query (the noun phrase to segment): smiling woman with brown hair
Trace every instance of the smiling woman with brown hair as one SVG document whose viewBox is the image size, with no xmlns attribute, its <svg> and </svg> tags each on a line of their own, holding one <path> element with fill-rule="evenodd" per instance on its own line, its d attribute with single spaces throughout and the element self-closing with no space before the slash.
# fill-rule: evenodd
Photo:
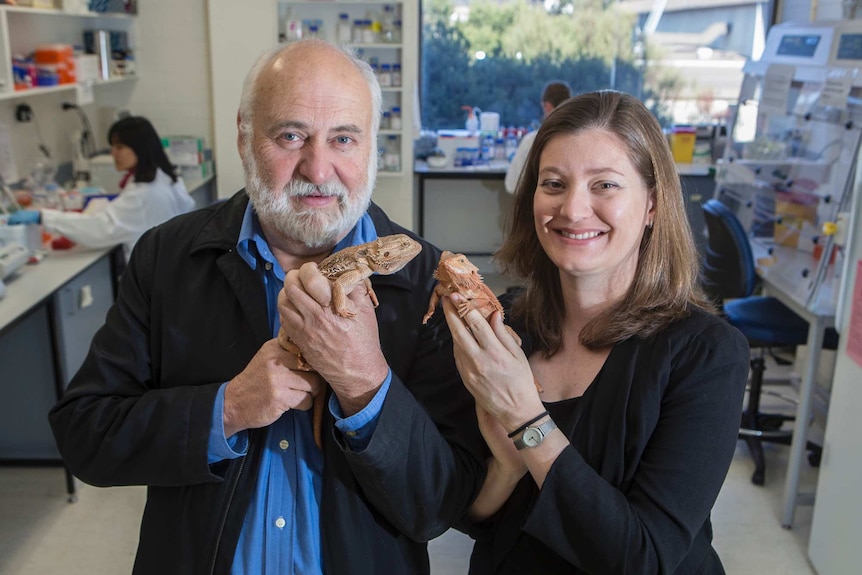
<svg viewBox="0 0 862 575">
<path fill-rule="evenodd" d="M 715 314 L 697 287 L 697 261 L 674 163 L 657 121 L 638 99 L 618 92 L 604 91 L 580 95 L 561 104 L 547 118 L 538 132 L 517 190 L 510 232 L 496 256 L 504 270 L 527 279 L 525 292 L 504 299 L 507 316 L 524 341 L 522 349 L 506 331 L 497 313 L 489 324 L 472 311 L 463 324 L 450 300 L 443 303 L 453 335 L 458 369 L 475 400 L 481 429 L 492 454 L 485 483 L 471 509 L 468 530 L 476 539 L 470 573 L 558 574 L 723 573 L 721 562 L 711 546 L 710 511 L 722 484 L 734 452 L 748 365 L 747 341 Z"/>
</svg>

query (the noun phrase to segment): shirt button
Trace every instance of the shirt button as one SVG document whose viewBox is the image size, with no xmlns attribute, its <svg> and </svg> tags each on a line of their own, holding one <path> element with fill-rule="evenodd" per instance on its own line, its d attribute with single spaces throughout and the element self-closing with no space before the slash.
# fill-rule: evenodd
<svg viewBox="0 0 862 575">
<path fill-rule="evenodd" d="M 268 271 L 272 269 L 272 263 L 268 262 L 266 262 L 265 265 L 265 269 Z"/>
<path fill-rule="evenodd" d="M 283 439 L 279 441 L 279 446 L 283 451 L 288 449 L 289 445 L 289 444 L 288 440 L 284 439 Z"/>
<path fill-rule="evenodd" d="M 275 526 L 280 529 L 281 529 L 285 526 L 286 522 L 284 518 L 282 517 L 278 517 L 275 522 Z"/>
</svg>

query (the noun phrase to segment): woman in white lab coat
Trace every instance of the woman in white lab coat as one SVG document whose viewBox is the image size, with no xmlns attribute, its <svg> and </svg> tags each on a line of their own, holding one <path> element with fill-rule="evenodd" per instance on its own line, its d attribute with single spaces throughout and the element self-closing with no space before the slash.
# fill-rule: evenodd
<svg viewBox="0 0 862 575">
<path fill-rule="evenodd" d="M 9 223 L 41 222 L 47 231 L 65 236 L 73 242 L 90 247 L 105 247 L 122 243 L 127 261 L 136 242 L 145 231 L 175 216 L 190 211 L 195 205 L 181 178 L 177 177 L 162 147 L 160 138 L 149 121 L 142 117 L 128 117 L 115 122 L 108 131 L 108 138 L 116 169 L 121 172 L 126 172 L 121 181 L 121 193 L 101 211 L 83 213 L 44 209 L 39 212 L 27 211 L 14 213 Z"/>
</svg>

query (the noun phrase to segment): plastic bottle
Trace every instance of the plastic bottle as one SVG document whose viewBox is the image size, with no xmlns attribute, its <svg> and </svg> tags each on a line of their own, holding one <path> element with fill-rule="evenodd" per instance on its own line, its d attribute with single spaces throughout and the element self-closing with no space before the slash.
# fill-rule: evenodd
<svg viewBox="0 0 862 575">
<path fill-rule="evenodd" d="M 363 34 L 364 20 L 360 19 L 353 20 L 352 33 L 352 42 L 355 44 L 359 44 L 363 42 Z"/>
<path fill-rule="evenodd" d="M 294 16 L 292 9 L 288 8 L 284 24 L 284 32 L 286 41 L 289 42 L 299 40 L 302 38 L 302 21 Z"/>
<path fill-rule="evenodd" d="M 395 130 L 402 130 L 402 125 L 401 108 L 397 106 L 391 108 L 390 117 L 390 129 Z"/>
<path fill-rule="evenodd" d="M 383 14 L 380 21 L 381 29 L 381 41 L 385 43 L 390 43 L 395 42 L 395 11 L 393 6 L 388 4 L 383 6 Z"/>
<path fill-rule="evenodd" d="M 380 67 L 380 73 L 378 79 L 379 83 L 381 87 L 392 87 L 392 78 L 391 65 L 387 63 L 383 63 Z"/>
<path fill-rule="evenodd" d="M 384 170 L 391 172 L 397 172 L 401 170 L 401 163 L 400 150 L 398 144 L 398 138 L 394 135 L 389 135 L 386 142 L 384 158 Z"/>
<path fill-rule="evenodd" d="M 380 144 L 378 140 L 377 157 L 377 161 L 378 171 L 385 171 L 384 157 L 385 159 L 386 148 L 385 143 L 381 143 Z"/>
<path fill-rule="evenodd" d="M 401 63 L 393 63 L 392 66 L 392 87 L 401 87 L 402 83 Z"/>
<path fill-rule="evenodd" d="M 353 37 L 351 24 L 348 13 L 340 13 L 337 25 L 337 33 L 338 43 L 347 44 L 351 42 Z"/>
<path fill-rule="evenodd" d="M 461 108 L 468 111 L 468 117 L 466 122 L 465 127 L 469 134 L 473 134 L 477 132 L 478 128 L 478 120 L 474 112 L 474 108 L 466 105 Z"/>
<path fill-rule="evenodd" d="M 485 134 L 482 139 L 481 153 L 481 157 L 483 161 L 488 162 L 492 161 L 495 157 L 496 153 L 495 148 L 495 137 L 491 134 Z"/>
<path fill-rule="evenodd" d="M 375 43 L 380 41 L 381 31 L 381 26 L 380 17 L 377 11 L 372 9 L 369 9 L 366 14 L 366 24 L 369 35 L 365 37 L 366 43 Z"/>
<path fill-rule="evenodd" d="M 463 167 L 469 165 L 469 160 L 467 156 L 467 147 L 458 147 L 456 150 L 455 156 L 453 160 L 453 167 Z"/>
<path fill-rule="evenodd" d="M 507 131 L 506 139 L 505 144 L 505 157 L 507 161 L 511 162 L 516 152 L 518 147 L 518 143 L 516 130 L 511 126 Z"/>
</svg>

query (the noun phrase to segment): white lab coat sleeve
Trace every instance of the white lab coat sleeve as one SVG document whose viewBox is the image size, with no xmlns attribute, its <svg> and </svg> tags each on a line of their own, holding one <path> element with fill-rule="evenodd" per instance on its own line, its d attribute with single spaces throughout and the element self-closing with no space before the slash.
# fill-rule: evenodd
<svg viewBox="0 0 862 575">
<path fill-rule="evenodd" d="M 511 161 L 505 177 L 504 183 L 506 191 L 512 195 L 515 191 L 516 187 L 522 171 L 525 165 L 528 154 L 537 132 L 530 132 L 523 137 Z"/>
<path fill-rule="evenodd" d="M 127 259 L 134 245 L 143 233 L 175 216 L 190 211 L 194 206 L 194 201 L 188 193 L 181 179 L 175 183 L 160 169 L 152 182 L 130 182 L 118 197 L 111 201 L 104 210 L 94 213 L 61 212 L 47 209 L 42 211 L 42 223 L 47 231 L 60 234 L 75 242 L 88 247 L 101 248 L 123 243 Z"/>
<path fill-rule="evenodd" d="M 150 226 L 141 216 L 146 202 L 146 185 L 133 184 L 129 186 L 102 211 L 93 214 L 72 212 L 64 212 L 46 209 L 42 210 L 42 223 L 46 230 L 52 233 L 61 234 L 76 243 L 95 248 L 109 247 L 117 244 L 134 242 Z"/>
</svg>

